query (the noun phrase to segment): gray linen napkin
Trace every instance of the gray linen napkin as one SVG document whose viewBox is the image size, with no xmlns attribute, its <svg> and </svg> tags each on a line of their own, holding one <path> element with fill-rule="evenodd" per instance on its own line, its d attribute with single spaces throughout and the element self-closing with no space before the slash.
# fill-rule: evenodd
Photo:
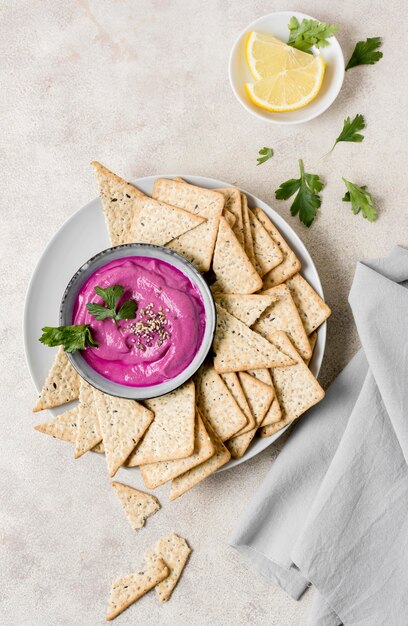
<svg viewBox="0 0 408 626">
<path fill-rule="evenodd" d="M 358 263 L 349 299 L 361 342 L 362 348 L 329 388 L 324 400 L 301 418 L 257 493 L 238 523 L 229 542 L 264 575 L 298 599 L 311 582 L 317 589 L 308 624 L 318 626 L 408 626 L 408 288 L 408 251 L 396 246 L 386 258 Z"/>
</svg>

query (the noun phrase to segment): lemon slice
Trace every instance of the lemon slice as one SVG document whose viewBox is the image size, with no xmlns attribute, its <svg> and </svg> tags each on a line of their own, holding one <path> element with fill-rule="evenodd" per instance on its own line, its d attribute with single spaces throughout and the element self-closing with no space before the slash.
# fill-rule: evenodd
<svg viewBox="0 0 408 626">
<path fill-rule="evenodd" d="M 262 78 L 254 83 L 247 83 L 245 86 L 248 96 L 255 105 L 272 112 L 287 112 L 296 110 L 305 106 L 313 100 L 319 93 L 323 80 L 325 69 L 325 64 L 321 56 L 317 56 L 305 55 L 309 57 L 309 63 L 295 68 L 290 68 L 286 69 L 281 67 L 276 73 L 269 77 Z"/>
<path fill-rule="evenodd" d="M 257 80 L 265 78 L 271 78 L 281 71 L 301 68 L 310 64 L 313 59 L 313 55 L 301 51 L 288 45 L 271 35 L 252 32 L 247 36 L 246 49 L 246 57 L 249 69 L 253 77 Z"/>
</svg>

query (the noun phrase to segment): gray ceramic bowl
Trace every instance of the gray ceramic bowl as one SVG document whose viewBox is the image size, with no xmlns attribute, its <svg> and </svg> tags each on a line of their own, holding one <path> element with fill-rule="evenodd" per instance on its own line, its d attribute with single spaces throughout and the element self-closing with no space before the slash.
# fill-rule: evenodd
<svg viewBox="0 0 408 626">
<path fill-rule="evenodd" d="M 146 387 L 138 387 L 122 385 L 109 380 L 94 370 L 85 360 L 79 351 L 72 353 L 67 353 L 70 361 L 81 377 L 90 384 L 105 393 L 123 398 L 139 400 L 161 396 L 174 390 L 191 378 L 203 362 L 211 347 L 215 331 L 216 317 L 215 305 L 210 289 L 201 274 L 185 259 L 171 250 L 155 245 L 134 243 L 122 245 L 104 250 L 89 260 L 78 270 L 70 281 L 64 293 L 60 310 L 60 325 L 72 325 L 73 311 L 78 293 L 84 283 L 97 269 L 113 260 L 129 256 L 141 256 L 153 258 L 164 261 L 181 271 L 198 288 L 204 303 L 206 318 L 206 326 L 203 339 L 200 348 L 192 361 L 185 370 L 173 379 L 159 384 Z"/>
</svg>

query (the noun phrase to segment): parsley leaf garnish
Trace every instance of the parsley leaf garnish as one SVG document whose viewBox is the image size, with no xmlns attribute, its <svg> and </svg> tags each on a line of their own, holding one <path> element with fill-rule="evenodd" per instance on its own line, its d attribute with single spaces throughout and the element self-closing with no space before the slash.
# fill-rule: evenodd
<svg viewBox="0 0 408 626">
<path fill-rule="evenodd" d="M 308 53 L 312 53 L 311 47 L 322 48 L 329 45 L 327 39 L 334 35 L 338 30 L 338 26 L 334 24 L 329 24 L 310 19 L 303 19 L 300 24 L 296 17 L 292 16 L 289 21 L 288 26 L 290 33 L 288 45 Z"/>
<path fill-rule="evenodd" d="M 261 155 L 257 160 L 257 165 L 261 165 L 262 164 L 268 160 L 273 156 L 273 148 L 264 147 L 263 148 L 259 150 L 259 155 Z"/>
<path fill-rule="evenodd" d="M 318 175 L 305 173 L 303 161 L 299 159 L 300 179 L 291 179 L 281 184 L 279 188 L 275 191 L 275 195 L 276 199 L 287 199 L 297 192 L 298 192 L 290 208 L 291 214 L 294 216 L 298 214 L 300 221 L 308 227 L 310 227 L 316 216 L 318 208 L 321 206 L 321 199 L 318 194 L 323 189 L 324 184 L 320 179 Z"/>
<path fill-rule="evenodd" d="M 359 41 L 356 45 L 351 57 L 346 66 L 346 71 L 351 68 L 361 65 L 370 64 L 374 64 L 380 60 L 383 56 L 382 52 L 378 50 L 382 43 L 380 37 L 375 37 L 371 38 L 367 38 L 366 41 Z"/>
<path fill-rule="evenodd" d="M 357 114 L 353 120 L 349 117 L 345 119 L 342 131 L 336 139 L 333 146 L 328 154 L 333 151 L 338 142 L 361 142 L 364 140 L 364 136 L 356 131 L 362 131 L 365 127 L 365 122 L 364 118 L 362 114 Z"/>
<path fill-rule="evenodd" d="M 361 210 L 363 217 L 372 222 L 376 220 L 378 216 L 377 211 L 374 206 L 371 194 L 366 190 L 366 186 L 359 186 L 343 178 L 342 179 L 346 186 L 347 191 L 342 199 L 345 202 L 351 202 L 352 212 L 357 215 Z"/>
<path fill-rule="evenodd" d="M 108 318 L 112 318 L 116 322 L 121 319 L 134 319 L 136 315 L 137 305 L 136 301 L 132 300 L 127 300 L 117 312 L 117 304 L 124 291 L 123 287 L 119 285 L 114 285 L 104 289 L 98 286 L 95 287 L 95 291 L 104 301 L 106 306 L 101 305 L 94 303 L 87 303 L 86 307 L 89 313 L 95 317 L 95 319 L 100 321 Z"/>
<path fill-rule="evenodd" d="M 98 347 L 98 345 L 93 339 L 89 325 L 84 324 L 80 325 L 72 325 L 56 327 L 46 327 L 42 328 L 43 334 L 39 339 L 40 342 L 51 347 L 62 345 L 66 352 L 73 352 L 77 350 L 84 350 L 86 346 L 94 347 Z"/>
</svg>

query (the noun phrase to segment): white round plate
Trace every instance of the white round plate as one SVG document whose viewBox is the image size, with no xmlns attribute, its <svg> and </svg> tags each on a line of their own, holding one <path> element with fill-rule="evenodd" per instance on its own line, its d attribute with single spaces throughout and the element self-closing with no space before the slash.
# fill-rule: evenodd
<svg viewBox="0 0 408 626">
<path fill-rule="evenodd" d="M 40 391 L 56 352 L 37 341 L 44 325 L 59 326 L 59 313 L 61 301 L 67 284 L 78 269 L 89 259 L 110 246 L 100 200 L 97 198 L 79 210 L 65 222 L 46 247 L 34 271 L 27 291 L 24 315 L 24 338 L 27 363 L 36 387 Z M 260 207 L 272 219 L 302 263 L 302 274 L 323 298 L 322 288 L 316 268 L 304 244 L 282 217 L 261 200 L 243 190 L 247 196 L 249 207 Z M 141 178 L 132 182 L 143 192 L 150 195 L 156 178 L 172 178 L 179 176 L 192 184 L 209 188 L 223 188 L 231 186 L 228 182 L 205 177 L 180 174 L 172 174 Z M 233 467 L 251 458 L 263 450 L 279 437 L 287 429 L 283 429 L 270 438 L 255 438 L 245 455 L 242 458 L 228 462 L 221 470 Z M 310 367 L 314 375 L 318 375 L 323 357 L 326 339 L 326 323 L 318 329 L 318 336 Z M 71 406 L 70 404 L 50 410 L 54 417 Z"/>
<path fill-rule="evenodd" d="M 245 90 L 245 83 L 254 81 L 247 65 L 245 50 L 246 41 L 248 33 L 254 31 L 272 35 L 286 42 L 289 36 L 288 23 L 291 17 L 295 16 L 300 22 L 304 19 L 317 19 L 295 11 L 287 11 L 269 14 L 257 19 L 246 27 L 237 38 L 231 50 L 229 62 L 229 78 L 232 89 L 237 99 L 246 110 L 259 118 L 275 124 L 298 124 L 311 120 L 325 111 L 335 100 L 342 86 L 345 70 L 343 53 L 337 40 L 334 36 L 329 39 L 330 45 L 318 51 L 322 56 L 326 64 L 326 68 L 322 86 L 318 95 L 314 100 L 303 108 L 290 112 L 270 112 L 259 107 L 252 103 Z"/>
</svg>

